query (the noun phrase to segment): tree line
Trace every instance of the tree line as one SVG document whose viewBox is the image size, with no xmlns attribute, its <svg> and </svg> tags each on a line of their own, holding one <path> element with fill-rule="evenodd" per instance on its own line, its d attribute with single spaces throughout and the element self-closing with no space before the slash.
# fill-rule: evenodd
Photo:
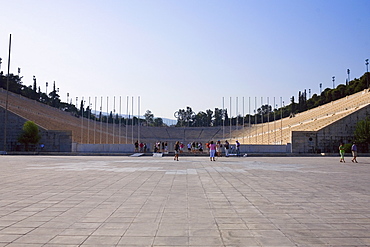
<svg viewBox="0 0 370 247">
<path fill-rule="evenodd" d="M 333 89 L 327 88 L 319 94 L 314 94 L 309 99 L 306 89 L 298 92 L 298 101 L 293 95 L 290 99 L 290 104 L 279 107 L 268 104 L 261 105 L 253 114 L 239 115 L 231 118 L 228 116 L 227 109 L 223 109 L 215 108 L 214 111 L 210 110 L 202 111 L 195 113 L 189 105 L 184 109 L 179 109 L 175 114 L 177 122 L 176 127 L 184 126 L 193 127 L 228 126 L 245 125 L 263 123 L 281 119 L 287 117 L 293 117 L 297 114 L 339 99 L 358 92 L 368 88 L 368 79 L 369 73 L 366 73 L 358 79 L 356 78 L 350 81 L 347 85 L 341 84 Z"/>
<path fill-rule="evenodd" d="M 356 78 L 346 83 L 346 85 L 342 84 L 333 89 L 327 88 L 319 94 L 314 94 L 309 99 L 306 90 L 298 91 L 298 101 L 293 95 L 290 99 L 290 104 L 279 107 L 268 104 L 261 105 L 253 114 L 247 114 L 244 116 L 229 117 L 226 109 L 215 108 L 214 110 L 209 109 L 205 111 L 194 112 L 189 105 L 184 109 L 180 109 L 174 113 L 177 121 L 175 127 L 197 127 L 230 126 L 255 124 L 277 120 L 287 117 L 294 117 L 294 115 L 344 97 L 358 92 L 368 88 L 368 73 L 366 73 L 358 79 Z M 13 74 L 5 75 L 1 71 L 0 78 L 0 87 L 6 89 L 7 87 L 7 77 L 9 77 L 9 91 L 62 110 L 68 112 L 77 117 L 83 117 L 98 121 L 126 125 L 143 125 L 160 127 L 165 125 L 162 118 L 155 118 L 153 113 L 148 109 L 144 115 L 144 119 L 138 118 L 134 116 L 125 118 L 111 112 L 107 115 L 100 113 L 94 114 L 89 106 L 85 106 L 84 101 L 81 99 L 79 108 L 71 103 L 61 102 L 58 89 L 54 81 L 52 90 L 49 94 L 42 92 L 37 84 L 36 78 L 33 76 L 33 85 L 23 85 L 22 77 Z"/>
<path fill-rule="evenodd" d="M 115 114 L 111 111 L 106 115 L 101 112 L 99 113 L 93 113 L 91 108 L 85 104 L 82 98 L 79 102 L 79 106 L 72 104 L 72 99 L 70 103 L 66 102 L 63 102 L 60 100 L 59 89 L 54 81 L 51 93 L 42 92 L 39 85 L 37 87 L 37 81 L 34 75 L 33 80 L 33 85 L 27 86 L 23 84 L 21 76 L 13 74 L 8 75 L 4 75 L 2 71 L 0 73 L 0 88 L 7 89 L 7 81 L 9 78 L 9 86 L 8 90 L 14 93 L 19 94 L 25 97 L 64 111 L 69 112 L 76 117 L 82 117 L 106 123 L 106 122 L 111 123 L 126 125 L 139 125 L 137 124 L 145 125 L 149 123 L 145 120 L 147 119 L 142 119 L 135 116 L 124 117 L 120 117 L 119 114 Z M 150 125 L 160 127 L 165 125 L 162 118 L 154 118 L 153 114 L 153 123 L 150 123 Z"/>
</svg>

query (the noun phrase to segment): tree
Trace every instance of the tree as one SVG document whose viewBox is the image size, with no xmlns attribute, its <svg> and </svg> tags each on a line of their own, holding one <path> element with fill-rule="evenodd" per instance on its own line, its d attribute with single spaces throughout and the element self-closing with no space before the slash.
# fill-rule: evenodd
<svg viewBox="0 0 370 247">
<path fill-rule="evenodd" d="M 363 120 L 360 120 L 356 125 L 354 135 L 357 142 L 362 143 L 370 143 L 370 121 L 369 117 L 367 117 Z"/>
<path fill-rule="evenodd" d="M 22 131 L 18 139 L 19 142 L 25 144 L 25 148 L 27 152 L 29 148 L 29 144 L 36 144 L 40 141 L 41 137 L 38 126 L 33 122 L 31 121 L 26 121 L 23 126 Z"/>
<path fill-rule="evenodd" d="M 153 113 L 149 110 L 148 109 L 144 115 L 146 121 L 148 126 L 152 126 L 154 123 L 154 114 L 151 114 Z"/>
<path fill-rule="evenodd" d="M 193 124 L 195 117 L 195 113 L 193 112 L 191 107 L 187 106 L 187 108 L 186 110 L 182 109 L 179 109 L 175 114 L 176 119 L 177 117 L 177 122 L 176 126 L 182 126 L 187 123 L 188 127 L 193 125 Z"/>
<path fill-rule="evenodd" d="M 154 121 L 154 126 L 157 127 L 162 127 L 164 125 L 163 120 L 162 118 L 155 118 Z"/>
<path fill-rule="evenodd" d="M 208 127 L 212 126 L 213 122 L 212 124 L 213 112 L 213 111 L 209 109 L 206 111 L 207 119 L 207 127 Z"/>
<path fill-rule="evenodd" d="M 214 126 L 222 126 L 223 118 L 224 114 L 224 110 L 223 109 L 215 108 L 214 115 Z"/>
<path fill-rule="evenodd" d="M 198 112 L 195 116 L 195 126 L 198 127 L 202 127 L 207 126 L 207 114 L 205 112 L 202 111 Z"/>
</svg>

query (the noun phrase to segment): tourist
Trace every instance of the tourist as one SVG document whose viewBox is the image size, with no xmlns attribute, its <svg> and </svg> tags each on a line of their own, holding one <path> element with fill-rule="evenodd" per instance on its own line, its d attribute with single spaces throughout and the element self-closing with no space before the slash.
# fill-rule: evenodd
<svg viewBox="0 0 370 247">
<path fill-rule="evenodd" d="M 209 145 L 210 155 L 210 160 L 213 161 L 211 160 L 215 161 L 216 145 L 212 140 Z"/>
<path fill-rule="evenodd" d="M 175 154 L 174 159 L 175 160 L 179 161 L 178 160 L 180 149 L 180 145 L 179 141 L 177 141 L 174 146 L 174 150 Z"/>
<path fill-rule="evenodd" d="M 345 162 L 344 158 L 345 150 L 344 145 L 342 142 L 339 147 L 340 158 L 340 162 L 346 163 Z"/>
<path fill-rule="evenodd" d="M 238 140 L 236 140 L 236 145 L 235 145 L 237 158 L 238 157 L 240 156 L 240 142 L 239 144 Z"/>
<path fill-rule="evenodd" d="M 189 142 L 187 145 L 188 152 L 190 153 L 191 152 L 191 148 L 192 144 Z"/>
<path fill-rule="evenodd" d="M 202 154 L 203 150 L 202 144 L 201 141 L 198 145 L 199 152 L 201 152 Z"/>
<path fill-rule="evenodd" d="M 352 153 L 353 157 L 352 162 L 358 163 L 357 160 L 357 146 L 355 142 L 353 142 L 353 144 L 351 148 Z"/>
<path fill-rule="evenodd" d="M 228 157 L 229 155 L 229 143 L 226 139 L 225 141 L 224 147 L 225 149 L 225 157 Z"/>
<path fill-rule="evenodd" d="M 222 150 L 221 152 L 222 145 L 219 139 L 216 143 L 216 153 L 217 157 L 221 157 L 221 156 Z"/>
</svg>

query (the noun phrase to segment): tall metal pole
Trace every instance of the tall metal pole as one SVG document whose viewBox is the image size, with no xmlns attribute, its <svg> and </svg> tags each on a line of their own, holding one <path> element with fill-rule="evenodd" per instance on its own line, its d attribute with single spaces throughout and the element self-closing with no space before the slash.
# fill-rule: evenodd
<svg viewBox="0 0 370 247">
<path fill-rule="evenodd" d="M 238 97 L 236 97 L 236 130 L 238 130 L 238 122 L 239 118 L 238 105 Z"/>
<path fill-rule="evenodd" d="M 84 101 L 84 97 L 82 97 L 81 106 L 81 145 L 83 142 L 83 113 Z"/>
<path fill-rule="evenodd" d="M 269 112 L 270 114 L 269 109 L 269 97 L 267 97 L 267 125 L 268 129 L 267 134 L 268 132 L 267 138 L 268 136 L 268 140 L 267 144 L 271 144 L 268 142 L 270 141 L 269 128 Z"/>
<path fill-rule="evenodd" d="M 90 125 L 91 109 L 91 101 L 90 103 L 91 98 L 89 95 L 89 106 L 88 119 L 87 121 L 88 125 L 87 138 L 87 142 L 89 145 L 90 141 L 90 133 L 89 135 L 90 129 Z"/>
<path fill-rule="evenodd" d="M 115 117 L 115 97 L 114 95 L 113 106 L 113 111 L 112 120 L 113 136 L 113 144 L 115 144 L 115 139 L 114 141 L 115 137 L 115 119 L 114 121 Z"/>
<path fill-rule="evenodd" d="M 367 88 L 369 88 L 369 78 L 368 80 L 369 76 L 368 77 L 369 72 L 368 71 L 369 59 L 365 59 L 365 62 L 367 74 Z"/>
<path fill-rule="evenodd" d="M 282 122 L 283 116 L 282 112 L 283 108 L 283 104 L 282 97 L 280 97 L 281 107 L 281 139 L 280 143 L 282 146 Z"/>
<path fill-rule="evenodd" d="M 138 96 L 138 141 L 140 144 L 140 96 Z"/>
<path fill-rule="evenodd" d="M 131 104 L 132 108 L 132 112 L 131 110 L 132 114 L 132 123 L 131 132 L 132 144 L 134 144 L 134 136 L 133 138 L 134 134 L 134 98 L 132 95 L 132 106 Z"/>
<path fill-rule="evenodd" d="M 107 113 L 106 129 L 106 144 L 110 143 L 109 142 L 109 134 L 108 136 L 109 130 L 109 125 L 108 121 L 109 117 L 109 96 L 107 96 L 107 110 L 106 115 Z"/>
<path fill-rule="evenodd" d="M 334 90 L 335 86 L 335 76 L 332 76 L 333 88 Z"/>
<path fill-rule="evenodd" d="M 347 83 L 348 81 L 348 86 L 350 82 L 350 69 L 347 69 L 348 78 Z"/>
<path fill-rule="evenodd" d="M 232 134 L 231 136 L 232 126 L 232 118 L 231 109 L 232 101 L 232 97 L 230 97 L 230 129 L 229 127 L 230 133 L 230 140 L 231 142 Z"/>
<path fill-rule="evenodd" d="M 122 119 L 121 108 L 121 97 L 120 95 L 119 104 L 119 144 L 121 144 L 121 123 Z"/>
<path fill-rule="evenodd" d="M 249 124 L 248 127 L 249 125 L 248 134 L 249 132 L 248 137 L 248 143 L 251 144 L 250 140 L 251 126 L 251 107 L 250 109 L 251 103 L 251 98 L 249 95 L 249 105 L 248 103 L 249 111 L 249 121 L 248 119 Z"/>
<path fill-rule="evenodd" d="M 103 98 L 101 95 L 101 99 L 100 112 L 100 144 L 102 144 L 102 139 L 103 125 L 102 118 L 103 102 Z"/>
<path fill-rule="evenodd" d="M 243 131 L 242 130 L 243 136 L 243 145 L 245 142 L 244 138 L 245 134 L 245 128 L 244 124 L 245 126 L 244 122 L 245 118 L 244 105 L 244 95 L 242 98 L 243 108 L 242 106 L 243 110 L 243 116 L 242 120 L 243 118 L 242 122 L 243 126 L 242 129 Z"/>
<path fill-rule="evenodd" d="M 274 107 L 276 107 L 274 110 L 274 130 L 275 134 L 274 132 L 275 135 L 274 144 L 276 144 L 276 112 L 277 106 L 275 100 L 275 96 L 274 98 Z"/>
<path fill-rule="evenodd" d="M 129 101 L 129 96 L 127 96 L 126 111 L 126 144 L 128 144 L 128 113 L 129 105 L 128 107 Z"/>
<path fill-rule="evenodd" d="M 222 97 L 222 107 L 223 111 L 222 112 L 223 126 L 222 131 L 223 129 L 223 139 L 225 139 L 225 129 L 224 131 L 225 125 L 225 114 L 224 101 L 224 97 Z"/>
<path fill-rule="evenodd" d="M 254 113 L 255 119 L 254 124 L 256 128 L 256 133 L 255 131 L 256 139 L 255 143 L 256 145 L 258 140 L 257 137 L 258 139 L 257 126 L 258 122 L 257 115 L 257 98 L 255 95 L 255 105 L 254 103 L 255 108 Z"/>
<path fill-rule="evenodd" d="M 8 112 L 8 107 L 9 89 L 9 84 L 10 68 L 10 64 L 11 46 L 11 33 L 10 35 L 9 40 L 9 44 L 8 61 L 8 66 L 7 81 L 6 98 L 5 116 L 4 121 L 4 142 L 3 146 L 5 153 L 7 150 L 6 144 L 7 138 L 7 130 Z"/>
<path fill-rule="evenodd" d="M 96 144 L 96 124 L 97 120 L 95 116 L 94 123 L 94 144 Z M 96 117 L 97 112 L 96 110 L 97 102 L 97 98 L 95 95 L 95 102 L 94 104 L 95 110 L 94 112 Z"/>
<path fill-rule="evenodd" d="M 263 134 L 264 136 L 263 127 L 263 122 L 264 124 L 263 119 L 263 97 L 261 97 L 261 122 L 262 126 L 261 127 L 262 139 L 261 144 L 263 144 Z"/>
</svg>

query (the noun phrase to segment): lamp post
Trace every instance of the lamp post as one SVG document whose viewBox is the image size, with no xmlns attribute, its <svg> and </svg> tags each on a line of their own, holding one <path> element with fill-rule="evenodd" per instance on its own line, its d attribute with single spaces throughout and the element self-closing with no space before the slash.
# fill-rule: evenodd
<svg viewBox="0 0 370 247">
<path fill-rule="evenodd" d="M 48 82 L 46 82 L 46 83 L 46 95 L 49 95 L 47 94 Z"/>
<path fill-rule="evenodd" d="M 2 58 L 0 56 L 0 72 L 1 70 Z"/>
<path fill-rule="evenodd" d="M 348 77 L 347 82 L 348 84 L 346 85 L 349 85 L 350 79 L 350 69 L 347 69 L 347 73 Z"/>
<path fill-rule="evenodd" d="M 369 83 L 368 76 L 369 78 L 368 74 L 369 72 L 368 71 L 369 59 L 365 59 L 365 62 L 367 74 L 367 88 L 369 88 Z"/>
<path fill-rule="evenodd" d="M 335 87 L 335 76 L 333 76 L 332 78 L 333 86 L 333 90 Z"/>
</svg>

